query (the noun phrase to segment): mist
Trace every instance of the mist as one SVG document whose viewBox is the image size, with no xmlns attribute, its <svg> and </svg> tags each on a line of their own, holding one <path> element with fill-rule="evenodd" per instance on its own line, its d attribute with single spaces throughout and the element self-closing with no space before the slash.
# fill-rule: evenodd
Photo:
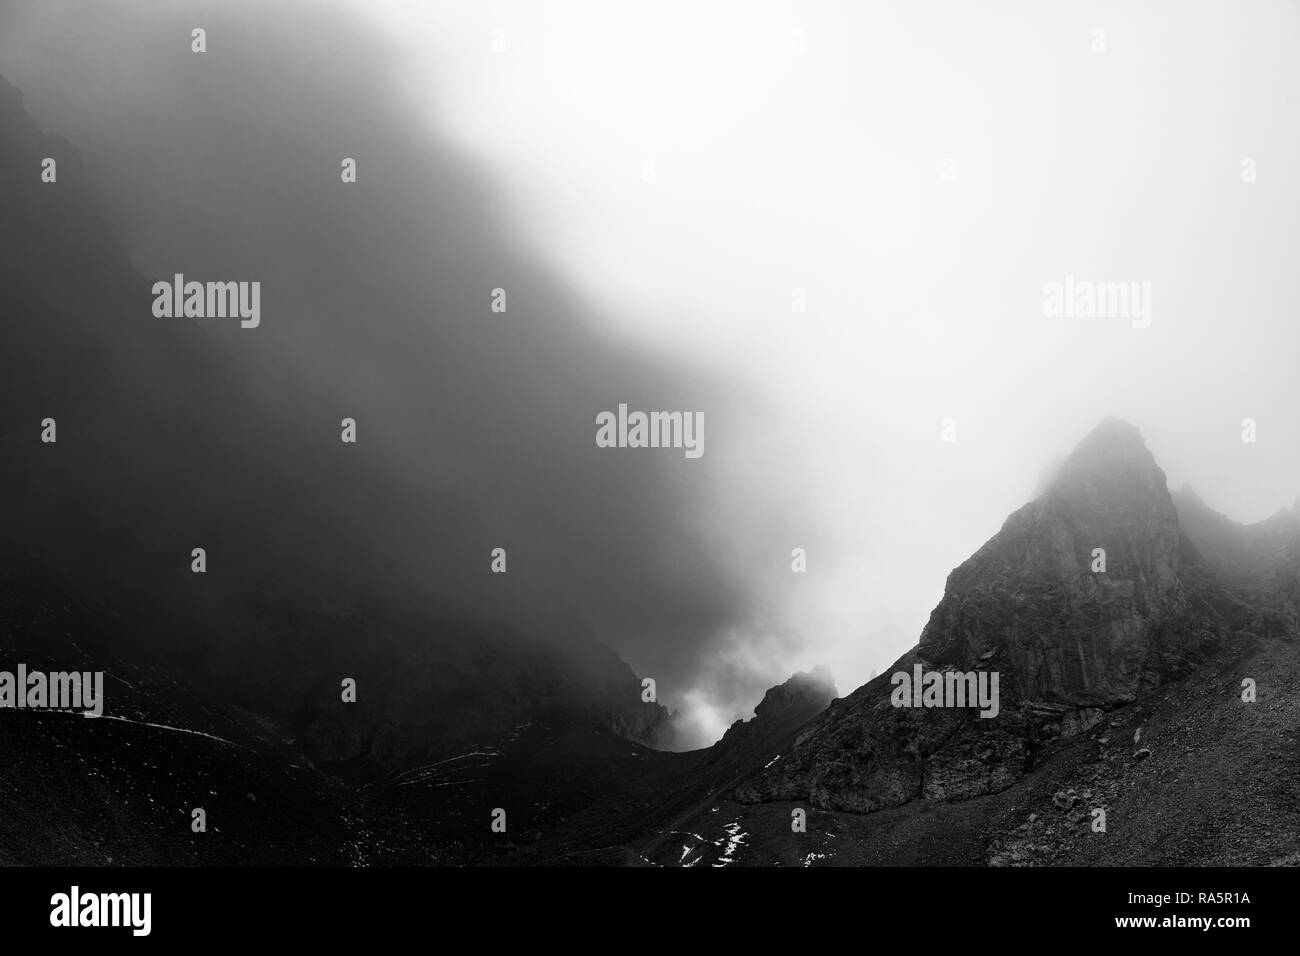
<svg viewBox="0 0 1300 956">
<path fill-rule="evenodd" d="M 1137 424 L 1174 488 L 1187 481 L 1213 507 L 1244 523 L 1264 519 L 1300 496 L 1295 324 L 1300 93 L 1300 15 L 1292 4 L 1262 3 L 1236 18 L 1227 4 L 1094 5 L 1090 18 L 1029 3 L 599 4 L 13 2 L 0 15 L 0 68 L 42 128 L 76 144 L 111 227 L 147 287 L 173 275 L 263 282 L 262 326 L 205 325 L 257 404 L 290 429 L 334 439 L 341 417 L 357 419 L 366 466 L 392 481 L 390 502 L 363 501 L 301 475 L 302 493 L 363 543 L 351 574 L 374 577 L 388 594 L 481 608 L 490 549 L 508 548 L 512 599 L 576 612 L 681 714 L 683 747 L 708 744 L 791 672 L 826 664 L 844 694 L 913 645 L 951 570 L 1032 494 L 1043 472 L 1107 414 Z M 707 423 L 704 455 L 597 448 L 595 415 L 619 406 L 700 410 Z M 1048 317 L 1044 287 L 1068 280 L 1149 283 L 1149 316 Z M 341 158 L 357 159 L 357 184 L 339 189 Z M 207 29 L 209 53 L 190 53 L 192 27 Z M 793 548 L 807 550 L 807 573 L 791 573 Z M 509 293 L 506 313 L 489 309 L 495 288 Z M 1257 422 L 1258 440 L 1243 442 L 1243 418 Z"/>
</svg>

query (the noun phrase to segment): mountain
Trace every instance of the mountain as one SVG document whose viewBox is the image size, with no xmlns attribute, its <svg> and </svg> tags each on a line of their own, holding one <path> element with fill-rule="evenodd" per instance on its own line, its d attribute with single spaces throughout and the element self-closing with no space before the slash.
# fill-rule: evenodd
<svg viewBox="0 0 1300 956">
<path fill-rule="evenodd" d="M 0 863 L 826 865 L 1300 863 L 1300 626 L 1300 536 L 1294 509 L 1247 527 L 1216 514 L 1187 489 L 1175 496 L 1135 427 L 1104 420 L 985 545 L 953 572 L 917 644 L 887 672 L 841 699 L 824 670 L 798 674 L 772 689 L 712 747 L 681 754 L 655 750 L 672 731 L 666 711 L 642 700 L 639 678 L 562 599 L 506 581 L 443 580 L 427 595 L 404 560 L 420 552 L 424 518 L 458 508 L 457 500 L 431 506 L 366 457 L 339 458 L 336 432 L 309 429 L 260 401 L 227 347 L 195 323 L 153 321 L 147 289 L 100 216 L 77 152 L 30 121 L 17 90 L 0 81 L 0 289 L 6 309 L 6 348 L 0 351 L 0 664 L 106 672 L 106 717 L 0 710 Z M 994 707 L 902 707 L 895 675 L 968 674 Z M 190 548 L 208 546 L 210 572 L 190 573 Z M 44 156 L 58 156 L 58 185 L 39 182 Z M 39 441 L 43 418 L 58 419 L 58 443 Z M 205 809 L 210 829 L 199 835 L 189 826 L 193 809 Z M 341 700 L 341 679 L 356 680 L 356 703 Z M 488 827 L 496 809 L 509 817 L 504 835 Z"/>
<path fill-rule="evenodd" d="M 70 606 L 99 609 L 36 648 L 53 660 L 91 655 L 129 667 L 157 667 L 202 700 L 230 703 L 275 723 L 308 760 L 350 776 L 374 778 L 506 731 L 531 715 L 561 711 L 642 744 L 655 745 L 669 724 L 665 708 L 641 700 L 640 680 L 580 616 L 554 595 L 485 574 L 453 573 L 430 561 L 440 592 L 409 588 L 408 544 L 427 533 L 428 504 L 398 484 L 383 463 L 362 455 L 342 455 L 334 423 L 310 431 L 262 399 L 236 349 L 198 321 L 158 319 L 152 312 L 151 280 L 137 273 L 101 213 L 82 158 L 70 142 L 44 133 L 26 113 L 20 91 L 0 77 L 0 293 L 5 309 L 6 348 L 0 350 L 0 485 L 0 571 L 6 575 L 8 606 L 1 624 L 13 635 L 43 609 Z M 358 682 L 357 702 L 344 705 L 339 688 L 344 677 Z M 207 573 L 191 573 L 191 548 L 206 549 Z M 46 157 L 57 162 L 55 182 L 41 181 Z M 54 419 L 56 442 L 41 441 L 45 419 Z"/>
<path fill-rule="evenodd" d="M 479 629 L 441 628 L 441 640 L 380 661 L 360 660 L 351 672 L 368 699 L 344 704 L 332 686 L 322 686 L 308 700 L 297 724 L 303 727 L 302 743 L 307 756 L 338 771 L 385 772 L 404 769 L 504 735 L 521 723 L 545 714 L 587 724 L 650 748 L 672 737 L 669 715 L 660 704 L 641 701 L 642 684 L 630 667 L 615 653 L 570 622 L 571 640 L 513 633 L 504 626 L 486 634 Z"/>
<path fill-rule="evenodd" d="M 585 783 L 606 778 L 618 768 L 610 784 L 589 786 L 581 801 L 572 801 L 570 811 L 534 834 L 535 841 L 503 858 L 512 864 L 609 864 L 665 866 L 726 866 L 737 862 L 743 841 L 718 808 L 731 804 L 730 792 L 758 767 L 770 764 L 792 745 L 798 732 L 833 700 L 837 691 L 824 668 L 813 668 L 769 689 L 748 720 L 737 720 L 718 742 L 707 748 L 686 753 L 658 754 L 616 746 L 612 755 L 608 740 L 550 726 L 544 742 L 535 740 L 517 764 L 551 766 L 557 746 L 562 746 L 570 771 L 576 762 Z M 539 790 L 548 794 L 544 803 L 549 810 L 562 798 L 563 789 L 531 772 L 524 790 L 536 802 Z M 518 752 L 512 743 L 497 752 Z M 523 775 L 510 774 L 518 787 Z"/>
<path fill-rule="evenodd" d="M 1084 438 L 1042 495 L 1011 515 L 996 536 L 953 572 L 917 646 L 883 674 L 829 710 L 788 758 L 742 791 L 750 799 L 801 797 L 825 808 L 871 811 L 913 800 L 963 798 L 1004 789 L 1032 765 L 1035 752 L 1054 737 L 1076 734 L 1096 725 L 1106 710 L 1127 702 L 1193 667 L 1222 633 L 1223 622 L 1202 612 L 1189 597 L 1182 572 L 1186 551 L 1164 476 L 1133 427 L 1109 419 Z M 1000 711 L 992 720 L 967 708 L 912 709 L 893 706 L 891 675 L 919 667 L 924 671 L 983 671 L 999 675 Z M 1090 570 L 1104 551 L 1105 572 Z"/>
<path fill-rule="evenodd" d="M 718 750 L 734 752 L 768 746 L 776 739 L 795 730 L 822 711 L 838 696 L 830 673 L 822 666 L 807 672 L 798 672 L 781 684 L 768 689 L 754 711 L 754 718 L 747 720 L 738 720 L 727 730 L 716 746 Z"/>
<path fill-rule="evenodd" d="M 1289 512 L 1249 529 L 1234 525 L 1184 494 L 1176 501 L 1135 427 L 1110 418 L 1083 439 L 1040 496 L 1011 515 L 997 534 L 951 574 L 918 644 L 883 674 L 831 706 L 804 729 L 786 752 L 736 787 L 728 811 L 747 834 L 763 828 L 770 840 L 748 863 L 1052 863 L 1297 862 L 1294 691 L 1300 682 L 1300 653 L 1294 620 L 1259 608 L 1286 608 L 1294 593 L 1294 520 Z M 998 674 L 998 712 L 986 719 L 970 706 L 899 707 L 894 675 L 910 675 L 922 671 Z M 780 814 L 802 805 L 816 818 L 804 840 L 781 835 Z M 1111 840 L 1092 827 L 1099 811 L 1110 813 Z M 1269 691 L 1247 702 L 1244 680 Z"/>
<path fill-rule="evenodd" d="M 736 723 L 714 747 L 641 766 L 640 785 L 622 776 L 619 795 L 574 813 L 508 860 L 624 863 L 665 866 L 1042 865 L 1300 865 L 1300 630 L 1261 627 L 1260 602 L 1278 601 L 1271 582 L 1286 582 L 1288 547 L 1278 548 L 1250 589 L 1220 573 L 1181 525 L 1180 508 L 1135 427 L 1106 419 L 1078 445 L 1037 498 L 1007 518 L 1002 530 L 952 573 L 919 643 L 884 674 L 840 700 L 821 690 L 805 697 L 809 674 L 770 690 L 751 721 Z M 895 674 L 922 671 L 999 672 L 998 713 L 985 719 L 972 707 L 894 707 Z M 1270 541 L 1281 519 L 1258 533 Z"/>
<path fill-rule="evenodd" d="M 1182 528 L 1215 574 L 1248 597 L 1251 607 L 1251 629 L 1274 636 L 1293 634 L 1300 628 L 1300 502 L 1290 509 L 1282 509 L 1268 519 L 1249 525 L 1240 524 L 1213 510 L 1187 485 L 1173 496 Z"/>
</svg>

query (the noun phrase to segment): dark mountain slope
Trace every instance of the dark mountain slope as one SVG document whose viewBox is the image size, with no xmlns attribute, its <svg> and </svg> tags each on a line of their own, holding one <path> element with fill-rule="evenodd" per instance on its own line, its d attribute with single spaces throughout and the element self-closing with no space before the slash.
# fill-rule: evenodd
<svg viewBox="0 0 1300 956">
<path fill-rule="evenodd" d="M 0 288 L 4 342 L 0 355 L 0 565 L 12 572 L 10 598 L 23 608 L 79 602 L 119 616 L 113 652 L 123 660 L 156 663 L 214 696 L 274 717 L 291 728 L 314 758 L 377 774 L 506 730 L 534 710 L 566 705 L 584 718 L 646 743 L 655 743 L 668 716 L 661 706 L 641 702 L 639 680 L 556 595 L 486 571 L 486 551 L 471 565 L 444 542 L 445 525 L 375 457 L 341 453 L 335 417 L 308 428 L 285 408 L 263 401 L 267 356 L 246 365 L 220 332 L 197 321 L 153 317 L 149 281 L 134 271 L 102 217 L 75 148 L 42 132 L 24 112 L 19 91 L 0 81 Z M 344 676 L 359 681 L 358 702 L 344 712 L 339 687 Z M 191 574 L 190 551 L 199 545 L 208 551 L 208 573 Z M 428 577 L 416 585 L 410 555 L 430 553 Z M 57 183 L 40 182 L 41 160 L 48 155 L 58 161 Z M 57 443 L 40 441 L 44 418 L 57 420 Z M 433 512 L 453 512 L 458 502 L 440 500 Z"/>
<path fill-rule="evenodd" d="M 681 821 L 676 829 L 696 834 L 701 844 L 724 847 L 741 837 L 729 859 L 740 866 L 1077 866 L 1300 865 L 1300 642 L 1231 635 L 1196 670 L 1112 711 L 1089 732 L 1053 740 L 1038 752 L 1032 766 L 1004 790 L 960 800 L 916 800 L 865 814 L 819 809 L 806 799 L 757 803 L 721 798 L 707 811 Z M 1259 684 L 1258 702 L 1243 703 L 1241 680 L 1249 675 Z M 793 832 L 790 813 L 798 807 L 807 811 L 807 833 Z M 1105 831 L 1094 830 L 1097 809 L 1105 811 Z"/>
<path fill-rule="evenodd" d="M 588 788 L 581 802 L 570 802 L 570 811 L 536 834 L 536 842 L 505 858 L 511 864 L 728 865 L 736 847 L 725 838 L 702 839 L 700 819 L 712 820 L 712 811 L 740 781 L 793 743 L 795 735 L 834 698 L 835 690 L 828 674 L 821 668 L 794 675 L 784 683 L 768 690 L 749 721 L 737 721 L 717 744 L 705 749 L 679 754 L 653 754 L 634 749 L 611 757 L 608 766 L 596 766 L 607 748 L 606 742 L 592 738 L 577 769 L 587 767 L 592 780 L 608 776 L 612 767 L 621 768 L 615 783 Z M 582 735 L 569 734 L 567 746 L 570 760 Z M 531 760 L 538 761 L 539 755 L 553 753 L 553 749 L 533 753 Z"/>
<path fill-rule="evenodd" d="M 107 609 L 61 595 L 49 584 L 34 590 L 32 581 L 0 572 L 0 668 L 11 670 L 20 662 L 35 671 L 104 670 L 105 716 L 94 718 L 54 711 L 0 709 L 0 865 L 352 864 L 372 858 L 430 860 L 412 841 L 384 840 L 360 823 L 356 797 L 301 757 L 274 723 L 205 697 L 155 665 L 121 658 L 110 650 L 122 628 Z M 205 810 L 207 832 L 192 831 L 192 811 Z M 40 592 L 39 602 L 21 596 Z"/>
</svg>

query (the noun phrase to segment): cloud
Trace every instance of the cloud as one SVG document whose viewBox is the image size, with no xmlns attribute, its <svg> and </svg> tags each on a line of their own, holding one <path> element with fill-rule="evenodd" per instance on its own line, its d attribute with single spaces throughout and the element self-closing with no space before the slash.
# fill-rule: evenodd
<svg viewBox="0 0 1300 956">
<path fill-rule="evenodd" d="M 337 558 L 339 570 L 432 605 L 492 603 L 483 574 L 491 547 L 508 548 L 512 601 L 574 609 L 701 729 L 739 717 L 790 671 L 827 663 L 846 692 L 914 643 L 950 569 L 975 550 L 1027 496 L 1043 467 L 1109 413 L 1139 424 L 1162 465 L 1236 518 L 1260 518 L 1293 499 L 1300 480 L 1294 326 L 1286 310 L 1300 292 L 1288 253 L 1298 201 L 1295 181 L 1267 172 L 1294 167 L 1296 133 L 1270 122 L 1296 94 L 1294 11 L 1278 5 L 1252 21 L 1170 7 L 1112 17 L 1106 54 L 1091 53 L 1092 22 L 1009 3 L 1006 18 L 966 5 L 789 6 L 607 5 L 461 4 L 22 3 L 5 8 L 0 59 L 41 123 L 80 145 L 108 218 L 146 280 L 183 273 L 263 282 L 263 324 L 256 332 L 211 331 L 259 406 L 296 434 L 329 436 L 345 414 L 359 421 L 358 461 L 383 480 L 381 500 L 360 498 L 333 464 L 308 474 L 270 455 L 263 464 L 300 492 L 302 514 L 331 515 L 335 533 L 377 558 Z M 595 415 L 618 406 L 704 412 L 706 455 L 596 448 Z M 1066 277 L 1152 283 L 1152 326 L 1047 319 L 1041 289 Z M 1251 192 L 1238 176 L 1242 156 L 1257 156 L 1266 175 Z M 1238 423 L 1255 416 L 1268 440 L 1243 448 Z M 189 30 L 206 26 L 209 53 L 190 53 Z M 357 184 L 339 184 L 342 157 L 358 160 Z M 808 549 L 808 574 L 790 572 L 791 548 Z M 508 290 L 508 312 L 490 312 L 492 289 Z M 260 478 L 223 475 L 255 498 Z M 938 440 L 946 417 L 957 421 L 956 443 Z M 506 53 L 492 51 L 498 20 Z"/>
</svg>

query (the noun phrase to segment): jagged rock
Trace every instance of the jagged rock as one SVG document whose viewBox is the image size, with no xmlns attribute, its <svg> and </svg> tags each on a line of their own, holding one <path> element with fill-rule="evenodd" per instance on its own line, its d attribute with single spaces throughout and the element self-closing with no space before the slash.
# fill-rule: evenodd
<svg viewBox="0 0 1300 956">
<path fill-rule="evenodd" d="M 1106 712 L 1193 668 L 1225 631 L 1214 605 L 1231 603 L 1211 590 L 1198 556 L 1183 534 L 1164 476 L 1134 427 L 1109 418 L 1088 435 L 1053 477 L 1043 494 L 1011 515 L 997 534 L 949 576 L 944 594 L 915 646 L 891 668 L 818 716 L 779 763 L 756 774 L 736 791 L 741 800 L 799 799 L 824 808 L 866 812 L 918 799 L 955 800 L 1003 790 L 1029 769 L 1036 749 L 1052 739 L 1080 734 L 1104 722 Z M 891 703 L 891 675 L 920 663 L 925 671 L 985 671 L 992 660 L 1001 678 L 999 715 L 982 719 L 974 709 L 894 707 Z M 1106 571 L 1093 572 L 1094 548 L 1106 551 Z"/>
<path fill-rule="evenodd" d="M 825 668 L 819 666 L 808 672 L 798 672 L 781 684 L 769 689 L 754 710 L 754 717 L 749 720 L 737 720 L 726 732 L 717 747 L 734 750 L 774 739 L 795 729 L 825 709 L 836 697 L 837 693 L 831 676 Z"/>
</svg>

